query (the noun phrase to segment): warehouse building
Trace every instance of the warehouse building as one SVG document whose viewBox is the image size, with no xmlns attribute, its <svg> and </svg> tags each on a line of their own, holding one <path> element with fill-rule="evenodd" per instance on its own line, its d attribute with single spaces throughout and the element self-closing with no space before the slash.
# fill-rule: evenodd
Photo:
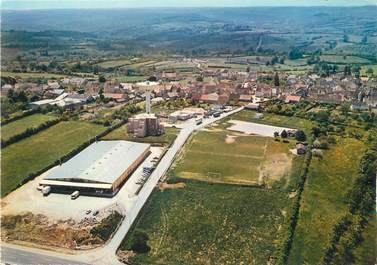
<svg viewBox="0 0 377 265">
<path fill-rule="evenodd" d="M 145 159 L 150 153 L 150 145 L 148 144 L 125 141 L 101 141 L 92 144 L 81 152 L 63 164 L 52 169 L 48 175 L 40 182 L 40 185 L 51 187 L 52 192 L 65 193 L 70 193 L 77 191 L 84 195 L 104 196 L 109 197 L 114 196 L 132 173 Z"/>
</svg>

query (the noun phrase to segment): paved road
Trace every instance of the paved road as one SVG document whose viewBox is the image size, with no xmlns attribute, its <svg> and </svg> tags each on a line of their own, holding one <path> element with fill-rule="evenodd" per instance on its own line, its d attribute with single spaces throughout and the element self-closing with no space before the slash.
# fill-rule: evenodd
<svg viewBox="0 0 377 265">
<path fill-rule="evenodd" d="M 30 251 L 23 250 L 18 247 L 13 247 L 1 246 L 1 264 L 24 265 L 89 265 L 89 263 L 84 263 L 67 259 L 59 258 L 52 254 L 53 256 L 42 254 L 35 253 Z"/>
<path fill-rule="evenodd" d="M 122 264 L 117 259 L 115 254 L 121 243 L 124 237 L 128 232 L 140 211 L 161 178 L 163 178 L 173 162 L 176 156 L 189 137 L 193 132 L 239 111 L 243 109 L 242 107 L 223 114 L 220 117 L 203 119 L 203 123 L 199 125 L 196 125 L 194 120 L 188 123 L 184 124 L 173 144 L 166 153 L 157 166 L 140 192 L 135 203 L 131 209 L 126 212 L 126 217 L 113 237 L 104 247 L 76 255 L 72 256 L 72 260 L 76 260 L 85 261 L 89 264 L 108 265 L 117 265 Z M 38 253 L 38 250 L 28 251 L 23 250 L 20 255 L 13 249 L 5 248 L 5 251 L 2 256 L 2 263 L 3 259 L 7 262 L 24 265 L 29 264 L 33 265 L 36 264 L 46 265 L 59 264 L 65 265 L 72 264 L 85 264 L 53 257 Z"/>
</svg>

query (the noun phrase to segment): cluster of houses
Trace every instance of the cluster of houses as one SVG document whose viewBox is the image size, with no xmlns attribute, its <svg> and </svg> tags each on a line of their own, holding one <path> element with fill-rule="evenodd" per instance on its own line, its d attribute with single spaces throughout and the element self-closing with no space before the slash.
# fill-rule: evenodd
<svg viewBox="0 0 377 265">
<path fill-rule="evenodd" d="M 267 73 L 254 73 L 234 71 L 227 69 L 204 69 L 200 75 L 204 77 L 210 77 L 211 81 L 206 82 L 194 80 L 186 80 L 182 81 L 180 76 L 176 73 L 163 72 L 158 76 L 160 80 L 156 82 L 122 83 L 116 80 L 111 80 L 101 83 L 95 79 L 76 77 L 50 81 L 46 84 L 26 83 L 19 81 L 3 84 L 1 88 L 2 96 L 6 95 L 9 90 L 23 90 L 37 96 L 42 99 L 31 103 L 32 107 L 55 105 L 66 108 L 72 108 L 93 101 L 100 96 L 112 101 L 120 103 L 125 102 L 138 102 L 145 99 L 145 91 L 150 90 L 153 103 L 181 98 L 189 98 L 194 102 L 221 105 L 243 102 L 248 104 L 271 98 L 279 98 L 288 103 L 296 103 L 303 99 L 311 101 L 333 103 L 350 102 L 352 110 L 365 110 L 371 108 L 377 108 L 377 79 L 358 79 L 351 77 L 344 77 L 340 74 L 324 78 L 314 74 L 308 75 L 296 75 L 280 74 L 280 80 L 285 80 L 284 86 L 276 86 L 268 82 L 264 82 L 263 78 L 271 75 Z"/>
</svg>

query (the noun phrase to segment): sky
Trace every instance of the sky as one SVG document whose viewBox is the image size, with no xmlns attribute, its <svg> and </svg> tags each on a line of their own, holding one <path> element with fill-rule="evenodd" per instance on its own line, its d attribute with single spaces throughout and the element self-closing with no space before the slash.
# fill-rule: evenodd
<svg viewBox="0 0 377 265">
<path fill-rule="evenodd" d="M 38 9 L 59 9 L 82 8 L 130 8 L 153 7 L 233 7 L 256 6 L 352 6 L 373 5 L 377 5 L 377 0 L 205 0 L 207 1 L 199 0 L 1 0 L 1 9 L 15 9 L 19 10 Z"/>
</svg>

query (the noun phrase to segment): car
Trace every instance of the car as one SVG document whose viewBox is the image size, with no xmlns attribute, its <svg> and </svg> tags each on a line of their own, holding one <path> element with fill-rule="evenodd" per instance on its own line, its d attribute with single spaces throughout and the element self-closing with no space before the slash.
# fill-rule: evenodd
<svg viewBox="0 0 377 265">
<path fill-rule="evenodd" d="M 93 212 L 93 216 L 96 216 L 100 213 L 98 212 L 100 211 L 96 210 Z"/>
<path fill-rule="evenodd" d="M 86 210 L 85 212 L 87 215 L 91 213 L 91 212 L 90 208 L 89 210 Z"/>
</svg>

